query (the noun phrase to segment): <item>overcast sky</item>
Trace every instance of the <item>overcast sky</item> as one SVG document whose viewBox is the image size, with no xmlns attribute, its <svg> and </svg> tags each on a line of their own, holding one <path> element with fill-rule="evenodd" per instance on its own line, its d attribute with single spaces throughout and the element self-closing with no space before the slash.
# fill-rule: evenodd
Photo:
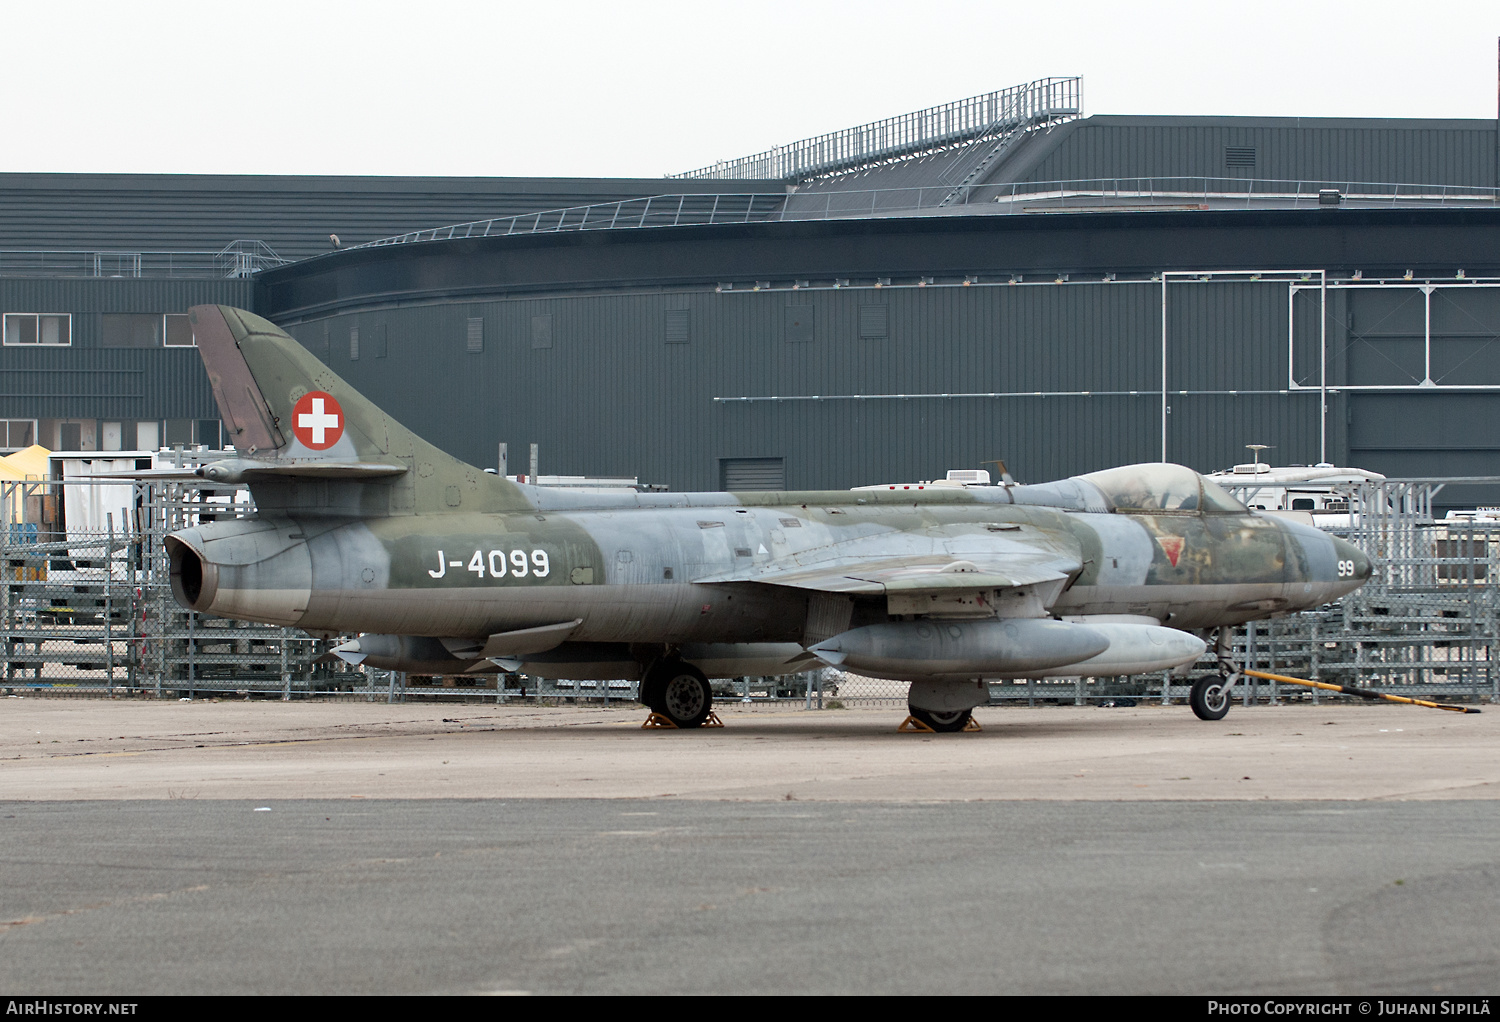
<svg viewBox="0 0 1500 1022">
<path fill-rule="evenodd" d="M 1496 118 L 1500 3 L 1442 3 L 1176 2 L 956 3 L 927 0 L 729 4 L 702 2 L 574 3 L 348 2 L 257 0 L 247 3 L 36 3 L 8 0 L 0 9 L 5 44 L 0 171 L 48 171 L 661 177 L 821 133 L 1049 76 L 1083 75 L 1085 113 Z"/>
</svg>

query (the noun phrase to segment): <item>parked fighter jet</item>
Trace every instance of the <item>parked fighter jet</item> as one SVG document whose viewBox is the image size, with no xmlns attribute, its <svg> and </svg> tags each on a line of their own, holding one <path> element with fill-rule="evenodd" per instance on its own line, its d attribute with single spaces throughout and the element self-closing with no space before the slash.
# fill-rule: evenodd
<svg viewBox="0 0 1500 1022">
<path fill-rule="evenodd" d="M 832 663 L 864 675 L 910 681 L 910 713 L 936 730 L 959 730 L 988 695 L 983 678 L 1136 674 L 1192 664 L 1207 644 L 1193 633 L 1326 603 L 1362 584 L 1372 565 L 1356 547 L 1310 528 L 1255 514 L 1194 471 L 1170 464 L 1136 465 L 1039 485 L 760 493 L 588 493 L 520 485 L 457 461 L 398 425 L 273 324 L 232 307 L 198 306 L 191 311 L 194 333 L 238 457 L 197 470 L 210 483 L 249 485 L 258 509 L 254 517 L 196 525 L 168 537 L 174 595 L 184 606 L 206 613 L 296 627 L 327 635 L 361 633 L 339 652 L 379 668 L 421 673 L 521 671 L 559 679 L 640 678 L 641 701 L 681 727 L 701 726 L 711 710 L 710 677 L 786 674 Z M 1193 709 L 1211 719 L 1227 710 L 1223 677 L 1208 675 L 1193 686 Z M 1224 678 L 1234 668 L 1219 643 Z"/>
</svg>

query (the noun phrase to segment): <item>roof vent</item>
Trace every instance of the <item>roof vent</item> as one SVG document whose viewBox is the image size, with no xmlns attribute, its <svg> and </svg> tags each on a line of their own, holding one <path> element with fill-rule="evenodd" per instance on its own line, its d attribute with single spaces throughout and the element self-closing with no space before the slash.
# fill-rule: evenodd
<svg viewBox="0 0 1500 1022">
<path fill-rule="evenodd" d="M 967 485 L 990 485 L 991 481 L 990 474 L 987 470 L 948 470 L 946 474 L 946 481 L 961 483 Z"/>
</svg>

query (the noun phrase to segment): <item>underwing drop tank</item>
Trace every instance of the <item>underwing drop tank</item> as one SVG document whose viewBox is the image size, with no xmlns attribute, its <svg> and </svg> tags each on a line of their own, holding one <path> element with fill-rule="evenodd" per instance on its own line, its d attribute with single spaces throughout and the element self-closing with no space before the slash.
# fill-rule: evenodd
<svg viewBox="0 0 1500 1022">
<path fill-rule="evenodd" d="M 1110 637 L 1092 627 L 1049 619 L 1016 618 L 979 621 L 909 621 L 884 623 L 853 629 L 809 647 L 809 651 L 831 664 L 868 676 L 898 679 L 1008 676 L 1082 662 L 1109 650 Z"/>
<path fill-rule="evenodd" d="M 1049 619 L 1002 619 L 976 622 L 926 621 L 897 622 L 856 628 L 808 648 L 825 661 L 868 676 L 901 679 L 930 678 L 1111 676 L 1166 670 L 1198 660 L 1207 645 L 1193 634 L 1154 624 L 1109 622 L 1076 623 Z"/>
</svg>

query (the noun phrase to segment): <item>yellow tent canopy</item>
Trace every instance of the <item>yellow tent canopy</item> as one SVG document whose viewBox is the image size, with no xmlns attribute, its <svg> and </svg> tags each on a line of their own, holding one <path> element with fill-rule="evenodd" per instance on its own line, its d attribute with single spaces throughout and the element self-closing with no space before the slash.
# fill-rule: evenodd
<svg viewBox="0 0 1500 1022">
<path fill-rule="evenodd" d="M 47 479 L 50 471 L 49 459 L 51 451 L 39 445 L 35 445 L 5 457 L 0 457 L 0 482 L 22 482 Z M 5 506 L 0 513 L 0 518 L 7 522 L 20 522 L 24 520 L 24 502 L 20 499 L 26 487 L 16 487 L 14 494 L 6 494 Z"/>
<path fill-rule="evenodd" d="M 0 458 L 0 477 L 19 480 L 45 480 L 50 476 L 50 451 L 39 445 L 33 445 L 27 448 L 10 455 Z"/>
</svg>

